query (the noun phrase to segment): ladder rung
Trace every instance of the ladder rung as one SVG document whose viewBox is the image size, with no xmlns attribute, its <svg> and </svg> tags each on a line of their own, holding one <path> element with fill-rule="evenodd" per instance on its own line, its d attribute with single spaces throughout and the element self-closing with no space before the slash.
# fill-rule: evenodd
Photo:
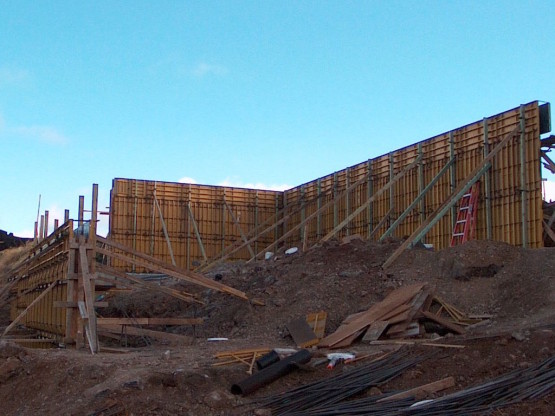
<svg viewBox="0 0 555 416">
<path fill-rule="evenodd" d="M 468 221 L 466 220 L 458 220 L 460 221 L 456 221 L 456 224 L 466 223 Z"/>
<path fill-rule="evenodd" d="M 455 233 L 454 232 L 453 237 L 463 236 L 465 234 L 463 233 Z"/>
<path fill-rule="evenodd" d="M 471 207 L 467 206 L 462 206 L 458 209 L 461 210 L 467 210 Z"/>
</svg>

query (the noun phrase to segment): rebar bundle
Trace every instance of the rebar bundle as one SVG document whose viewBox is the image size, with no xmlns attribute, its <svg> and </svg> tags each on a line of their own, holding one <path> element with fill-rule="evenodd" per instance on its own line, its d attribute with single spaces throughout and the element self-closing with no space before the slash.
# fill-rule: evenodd
<svg viewBox="0 0 555 416">
<path fill-rule="evenodd" d="M 395 376 L 417 362 L 409 360 L 403 354 L 386 360 L 362 367 L 353 372 L 296 389 L 275 397 L 263 403 L 277 415 L 300 416 L 374 415 L 380 416 L 391 415 L 461 415 L 490 413 L 494 409 L 519 403 L 527 399 L 536 399 L 546 395 L 555 387 L 555 356 L 526 369 L 511 371 L 491 381 L 433 400 L 416 403 L 414 398 L 377 402 L 385 396 L 376 396 L 348 401 L 344 400 L 362 391 L 372 385 L 376 385 Z"/>
</svg>

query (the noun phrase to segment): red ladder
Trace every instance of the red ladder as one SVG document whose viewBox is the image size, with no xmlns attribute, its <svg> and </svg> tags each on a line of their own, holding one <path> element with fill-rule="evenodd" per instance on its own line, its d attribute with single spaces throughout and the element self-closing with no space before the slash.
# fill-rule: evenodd
<svg viewBox="0 0 555 416">
<path fill-rule="evenodd" d="M 478 208 L 478 202 L 480 182 L 476 182 L 470 189 L 468 193 L 464 194 L 461 198 L 455 224 L 453 229 L 453 233 L 450 245 L 452 247 L 458 244 L 461 244 L 473 238 L 476 230 L 476 220 Z"/>
</svg>

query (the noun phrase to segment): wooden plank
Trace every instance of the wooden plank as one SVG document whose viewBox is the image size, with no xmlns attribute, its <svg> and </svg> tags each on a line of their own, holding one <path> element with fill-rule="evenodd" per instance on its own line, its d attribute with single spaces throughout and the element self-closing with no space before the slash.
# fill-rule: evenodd
<svg viewBox="0 0 555 416">
<path fill-rule="evenodd" d="M 389 322 L 379 320 L 381 321 L 376 321 L 371 324 L 366 331 L 366 332 L 362 339 L 362 342 L 368 342 L 377 340 L 388 326 Z"/>
<path fill-rule="evenodd" d="M 199 325 L 203 324 L 204 320 L 203 318 L 148 318 L 97 318 L 97 325 L 101 326 L 110 325 L 169 325 Z"/>
<path fill-rule="evenodd" d="M 96 315 L 94 309 L 94 299 L 93 288 L 91 284 L 91 275 L 89 274 L 88 259 L 85 245 L 81 244 L 79 247 L 79 258 L 81 270 L 81 275 L 83 284 L 83 288 L 85 296 L 85 303 L 87 315 L 87 323 L 89 334 L 89 345 L 93 354 L 98 352 L 98 339 L 96 331 Z"/>
<path fill-rule="evenodd" d="M 203 302 L 195 298 L 191 294 L 162 286 L 136 278 L 125 273 L 105 265 L 97 265 L 97 270 L 102 274 L 102 278 L 110 281 L 111 277 L 105 275 L 113 275 L 117 279 L 113 280 L 117 283 L 122 283 L 117 278 L 122 279 L 124 283 L 135 284 L 144 288 L 158 292 L 163 293 L 187 302 L 192 302 L 200 304 L 204 304 Z"/>
<path fill-rule="evenodd" d="M 452 322 L 442 318 L 428 311 L 422 311 L 422 315 L 430 320 L 431 320 L 439 324 L 449 330 L 453 332 L 458 334 L 462 334 L 465 332 L 464 328 Z"/>
<path fill-rule="evenodd" d="M 120 259 L 125 262 L 132 263 L 150 270 L 158 271 L 179 280 L 182 280 L 212 289 L 234 295 L 243 299 L 248 300 L 248 298 L 244 292 L 238 290 L 218 282 L 212 280 L 205 277 L 201 274 L 176 268 L 155 258 L 140 252 L 133 250 L 126 246 L 98 236 L 98 241 L 118 250 L 122 251 L 127 254 L 119 254 L 97 247 L 96 251 L 111 257 Z M 134 259 L 130 256 L 134 256 L 141 260 Z"/>
<path fill-rule="evenodd" d="M 419 283 L 411 285 L 405 286 L 393 291 L 382 301 L 374 305 L 367 311 L 359 317 L 347 325 L 340 331 L 339 330 L 325 338 L 320 343 L 320 347 L 331 346 L 337 343 L 370 325 L 373 322 L 380 319 L 390 311 L 412 299 L 425 285 L 425 283 Z"/>
<path fill-rule="evenodd" d="M 287 328 L 293 339 L 296 345 L 300 348 L 306 348 L 315 345 L 319 342 L 319 338 L 315 334 L 307 322 L 305 318 L 299 318 L 288 323 Z"/>
<path fill-rule="evenodd" d="M 156 339 L 164 341 L 168 341 L 180 343 L 184 343 L 189 344 L 193 342 L 194 338 L 192 337 L 164 332 L 135 327 L 127 325 L 103 325 L 99 332 L 101 333 L 106 332 L 114 334 L 124 334 L 136 336 L 145 336 Z"/>
<path fill-rule="evenodd" d="M 22 318 L 26 316 L 28 312 L 53 290 L 56 285 L 57 285 L 57 281 L 52 283 L 43 291 L 27 306 L 23 312 L 22 312 L 7 326 L 2 335 L 3 338 Z"/>
<path fill-rule="evenodd" d="M 166 241 L 173 266 L 176 266 L 176 263 L 174 255 L 173 250 L 169 236 L 164 218 L 162 212 L 161 208 L 156 196 L 156 190 L 153 191 L 153 196 L 154 202 L 158 212 L 163 231 Z"/>
<path fill-rule="evenodd" d="M 244 233 L 236 217 L 231 208 L 227 203 L 225 200 L 225 196 L 224 198 L 224 203 L 226 207 L 229 212 L 234 223 L 240 233 L 242 239 L 245 243 L 246 244 L 248 249 L 251 256 L 251 258 L 255 256 L 255 254 Z"/>
<path fill-rule="evenodd" d="M 446 378 L 430 383 L 389 396 L 378 400 L 377 403 L 383 402 L 387 402 L 412 397 L 416 400 L 421 400 L 433 394 L 451 387 L 455 386 L 455 379 L 451 376 Z"/>
<path fill-rule="evenodd" d="M 56 308 L 78 308 L 78 306 L 77 302 L 73 301 L 54 301 L 53 303 L 53 307 Z M 109 306 L 109 302 L 103 301 L 98 301 L 94 302 L 94 307 L 97 308 L 104 308 Z"/>
<path fill-rule="evenodd" d="M 324 337 L 326 323 L 327 317 L 327 312 L 321 310 L 320 312 L 308 314 L 306 318 L 308 324 L 318 338 L 320 339 Z"/>
<path fill-rule="evenodd" d="M 555 233 L 548 225 L 545 221 L 542 221 L 545 233 L 549 236 L 552 241 L 555 242 Z"/>
</svg>

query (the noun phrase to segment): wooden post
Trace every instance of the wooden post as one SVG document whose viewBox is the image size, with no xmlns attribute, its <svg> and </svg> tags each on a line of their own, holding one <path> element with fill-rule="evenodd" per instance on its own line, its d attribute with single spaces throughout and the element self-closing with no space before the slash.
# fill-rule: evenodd
<svg viewBox="0 0 555 416">
<path fill-rule="evenodd" d="M 390 218 L 394 216 L 395 199 L 394 200 L 395 194 L 395 185 L 393 182 L 391 186 L 389 189 L 389 210 L 391 214 Z M 394 157 L 393 152 L 389 152 L 389 179 L 390 183 L 393 180 L 394 176 Z M 421 154 L 419 154 L 419 157 L 421 157 Z"/>
<path fill-rule="evenodd" d="M 338 214 L 337 197 L 338 189 L 337 191 L 338 184 L 337 173 L 336 171 L 333 175 L 333 201 L 334 199 L 333 208 L 333 214 L 334 228 L 337 227 L 338 221 Z"/>
<path fill-rule="evenodd" d="M 44 237 L 44 228 L 45 220 L 44 215 L 41 214 L 40 221 L 39 237 L 39 241 L 42 241 Z"/>
<path fill-rule="evenodd" d="M 259 221 L 259 192 L 260 191 L 256 190 L 255 199 L 255 217 L 254 221 L 255 221 L 254 225 L 254 229 L 258 229 Z M 258 248 L 258 241 L 254 241 L 254 251 L 257 252 Z"/>
<path fill-rule="evenodd" d="M 38 223 L 39 222 L 35 221 L 34 226 L 34 241 L 37 242 L 38 240 Z"/>
<path fill-rule="evenodd" d="M 486 238 L 491 241 L 492 238 L 492 221 L 491 186 L 491 180 L 490 169 L 484 175 L 485 194 L 486 210 Z M 483 152 L 484 158 L 487 157 L 489 151 L 488 126 L 488 119 L 484 117 L 483 122 L 483 141 L 484 145 Z"/>
<path fill-rule="evenodd" d="M 527 198 L 528 194 L 526 164 L 526 139 L 525 122 L 526 124 L 525 115 L 525 105 L 520 105 L 520 138 L 519 147 L 520 153 L 520 171 L 521 205 L 522 241 L 522 246 L 527 249 L 528 245 L 528 230 L 529 226 L 528 221 L 528 202 Z"/>
<path fill-rule="evenodd" d="M 44 226 L 44 231 L 43 238 L 45 238 L 49 235 L 48 230 L 49 216 L 49 212 L 47 209 L 45 212 L 44 219 L 45 217 Z"/>
<path fill-rule="evenodd" d="M 303 184 L 300 189 L 300 193 L 301 213 L 301 222 L 304 222 L 305 216 L 306 216 L 305 211 L 305 188 Z M 301 227 L 300 230 L 300 240 L 301 242 L 305 241 L 305 237 L 306 227 Z"/>
<path fill-rule="evenodd" d="M 367 167 L 368 172 L 367 195 L 368 201 L 372 197 L 373 193 L 372 167 L 372 160 L 368 158 Z M 368 204 L 368 231 L 367 229 L 368 236 L 368 240 L 372 234 L 373 228 L 373 204 Z"/>
<path fill-rule="evenodd" d="M 321 209 L 322 204 L 321 183 L 321 178 L 318 178 L 317 183 L 317 209 L 318 213 L 317 220 L 317 240 L 321 239 L 322 234 L 321 223 L 322 216 Z"/>
<path fill-rule="evenodd" d="M 201 250 L 202 255 L 205 261 L 207 261 L 207 258 L 205 250 L 199 231 L 198 227 L 193 214 L 190 201 L 189 201 L 188 205 L 188 209 L 191 222 L 192 222 L 194 231 L 197 239 L 197 241 Z"/>
<path fill-rule="evenodd" d="M 70 218 L 69 219 L 70 215 L 70 211 L 67 209 L 65 209 L 64 214 L 64 223 L 66 223 Z"/>
<path fill-rule="evenodd" d="M 451 194 L 455 190 L 456 184 L 456 165 L 452 163 L 450 170 L 450 188 Z M 455 155 L 454 135 L 453 131 L 449 131 L 450 159 L 454 161 Z M 455 224 L 456 218 L 456 206 L 451 207 L 451 227 L 453 228 Z"/>
<path fill-rule="evenodd" d="M 80 233 L 82 233 L 83 226 L 84 222 L 84 196 L 80 195 L 82 196 L 79 196 L 78 218 L 78 225 Z"/>
<path fill-rule="evenodd" d="M 419 195 L 422 194 L 424 187 L 424 170 L 423 161 L 421 160 L 418 165 L 418 183 Z M 419 212 L 420 210 L 420 223 L 424 222 L 425 216 L 425 198 L 421 198 L 420 203 Z M 418 143 L 418 153 L 422 160 L 423 154 L 422 143 Z"/>
<path fill-rule="evenodd" d="M 348 167 L 346 170 L 346 185 L 347 191 L 345 196 L 346 210 L 346 217 L 349 217 L 350 213 L 350 198 L 351 194 L 350 187 L 350 183 L 351 169 Z M 346 235 L 349 236 L 350 234 L 350 221 L 346 226 Z"/>
<path fill-rule="evenodd" d="M 54 221 L 54 231 L 58 229 L 59 227 L 59 221 L 60 220 L 56 219 Z"/>
</svg>

